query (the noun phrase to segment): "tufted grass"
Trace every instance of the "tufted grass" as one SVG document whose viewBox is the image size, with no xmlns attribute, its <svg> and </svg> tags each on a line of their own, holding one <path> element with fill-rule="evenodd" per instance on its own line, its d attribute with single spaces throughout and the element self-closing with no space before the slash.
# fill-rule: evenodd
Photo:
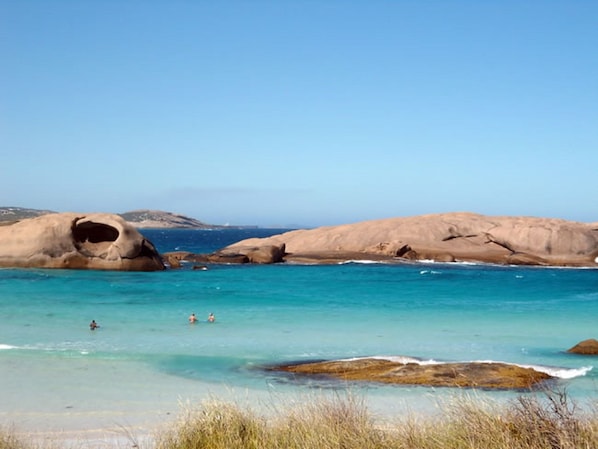
<svg viewBox="0 0 598 449">
<path fill-rule="evenodd" d="M 26 449 L 30 447 L 23 441 L 18 438 L 10 431 L 2 430 L 0 433 L 0 449 Z"/>
<path fill-rule="evenodd" d="M 439 417 L 419 419 L 410 417 L 382 426 L 372 416 L 363 403 L 351 396 L 320 400 L 298 405 L 268 420 L 247 409 L 216 401 L 205 403 L 197 411 L 189 411 L 175 427 L 157 438 L 155 449 L 399 449 L 583 449 L 598 448 L 598 415 L 594 412 L 582 413 L 564 392 L 547 392 L 545 397 L 521 396 L 508 404 L 500 406 L 468 398 L 457 398 L 442 406 Z"/>
<path fill-rule="evenodd" d="M 147 443 L 127 445 L 141 449 L 550 449 L 585 449 L 598 448 L 598 413 L 594 409 L 582 412 L 564 391 L 553 391 L 541 396 L 521 396 L 511 402 L 500 405 L 475 398 L 459 397 L 440 405 L 438 417 L 399 417 L 391 423 L 381 423 L 374 418 L 363 402 L 350 395 L 304 401 L 267 417 L 232 403 L 215 400 L 206 401 L 197 407 L 183 410 L 175 424 L 160 432 Z M 0 430 L 0 449 L 47 449 L 51 446 L 37 446 L 16 438 L 13 432 Z M 118 449 L 105 444 L 105 449 Z"/>
</svg>

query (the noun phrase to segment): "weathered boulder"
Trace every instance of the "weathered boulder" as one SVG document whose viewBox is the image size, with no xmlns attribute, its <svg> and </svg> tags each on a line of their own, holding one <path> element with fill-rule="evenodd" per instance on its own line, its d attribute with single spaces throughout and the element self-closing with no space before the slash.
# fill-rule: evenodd
<svg viewBox="0 0 598 449">
<path fill-rule="evenodd" d="M 346 260 L 345 255 L 361 254 L 361 258 L 403 258 L 411 260 L 464 261 L 509 264 L 598 267 L 598 230 L 595 225 L 558 219 L 527 217 L 497 217 L 468 213 L 446 213 L 376 220 L 344 225 L 292 231 L 266 238 L 247 239 L 227 247 L 225 251 L 233 252 L 238 249 L 286 245 L 284 261 L 305 261 L 310 258 L 318 263 L 318 254 L 325 254 L 327 259 Z"/>
<path fill-rule="evenodd" d="M 251 263 L 266 264 L 282 262 L 285 251 L 285 244 L 280 245 L 269 245 L 254 247 L 242 248 L 241 252 L 246 255 Z"/>
<path fill-rule="evenodd" d="M 207 261 L 211 263 L 228 264 L 240 264 L 249 263 L 249 259 L 246 255 L 239 253 L 215 253 L 207 256 Z"/>
<path fill-rule="evenodd" d="M 532 254 L 516 252 L 508 256 L 507 255 L 505 262 L 511 265 L 535 265 L 546 266 L 551 264 L 547 259 Z"/>
<path fill-rule="evenodd" d="M 378 358 L 363 358 L 357 359 L 299 363 L 267 367 L 267 371 L 276 371 L 292 373 L 307 376 L 325 376 L 346 381 L 364 381 L 391 384 L 416 385 L 439 387 L 466 387 L 492 389 L 528 389 L 552 378 L 549 374 L 520 366 L 502 363 L 473 362 L 428 364 L 408 363 L 403 363 L 391 360 Z"/>
<path fill-rule="evenodd" d="M 232 251 L 225 249 L 214 253 L 209 256 L 209 262 L 220 262 L 228 260 L 232 262 L 236 257 L 243 263 L 269 264 L 282 262 L 285 254 L 285 244 L 279 244 L 277 245 L 237 246 L 236 245 Z"/>
<path fill-rule="evenodd" d="M 183 252 L 175 252 L 171 253 L 165 254 L 162 257 L 164 262 L 172 269 L 181 268 L 181 261 L 185 259 L 184 258 Z"/>
<path fill-rule="evenodd" d="M 137 230 L 118 215 L 97 213 L 86 214 L 66 213 L 54 213 L 20 221 L 10 225 L 0 227 L 0 267 L 93 269 L 131 271 L 149 271 L 164 270 L 164 265 L 160 256 L 151 242 L 146 239 Z"/>
<path fill-rule="evenodd" d="M 598 340 L 594 339 L 587 339 L 577 344 L 568 350 L 567 352 L 572 353 L 584 355 L 598 355 Z"/>
</svg>

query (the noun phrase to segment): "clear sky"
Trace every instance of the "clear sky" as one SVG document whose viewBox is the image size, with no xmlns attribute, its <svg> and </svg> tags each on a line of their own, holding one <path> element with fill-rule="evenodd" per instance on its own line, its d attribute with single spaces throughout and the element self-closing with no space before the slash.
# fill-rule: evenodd
<svg viewBox="0 0 598 449">
<path fill-rule="evenodd" d="M 361 0 L 229 0 L 215 1 L 149 0 L 0 0 L 0 206 L 15 206 L 59 211 L 120 212 L 146 208 L 182 213 L 209 223 L 318 226 L 439 212 L 468 211 L 492 215 L 530 215 L 592 222 L 598 220 L 598 2 L 589 0 L 468 0 Z"/>
</svg>

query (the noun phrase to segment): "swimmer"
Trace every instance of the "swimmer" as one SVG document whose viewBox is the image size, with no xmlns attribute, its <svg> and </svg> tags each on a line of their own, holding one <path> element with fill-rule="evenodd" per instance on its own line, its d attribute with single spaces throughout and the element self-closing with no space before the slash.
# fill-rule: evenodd
<svg viewBox="0 0 598 449">
<path fill-rule="evenodd" d="M 195 313 L 192 313 L 189 317 L 188 319 L 190 323 L 194 323 L 198 320 L 197 319 L 195 315 Z"/>
<path fill-rule="evenodd" d="M 210 313 L 208 317 L 207 321 L 210 322 L 210 323 L 215 322 L 215 317 L 213 313 Z"/>
<path fill-rule="evenodd" d="M 95 320 L 93 320 L 91 321 L 89 326 L 92 331 L 100 327 L 99 324 L 97 324 Z"/>
</svg>

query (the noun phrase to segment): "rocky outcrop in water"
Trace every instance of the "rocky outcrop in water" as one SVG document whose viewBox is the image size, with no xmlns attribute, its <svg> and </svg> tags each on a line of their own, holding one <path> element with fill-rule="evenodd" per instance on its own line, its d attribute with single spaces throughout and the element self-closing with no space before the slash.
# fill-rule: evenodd
<svg viewBox="0 0 598 449">
<path fill-rule="evenodd" d="M 390 260 L 431 260 L 445 262 L 462 261 L 503 264 L 559 266 L 598 267 L 598 227 L 591 224 L 556 219 L 527 217 L 497 217 L 468 213 L 447 213 L 377 220 L 345 225 L 293 231 L 266 238 L 247 239 L 224 248 L 221 252 L 227 254 L 243 254 L 261 247 L 275 247 L 284 248 L 283 260 L 287 262 L 320 263 L 336 262 L 355 259 Z"/>
<path fill-rule="evenodd" d="M 192 262 L 220 264 L 243 264 L 247 263 L 264 264 L 269 264 L 283 262 L 285 253 L 284 245 L 262 245 L 264 246 L 244 247 L 242 251 L 235 249 L 230 250 L 224 249 L 211 254 L 196 254 L 188 252 L 165 252 L 163 256 L 167 264 L 172 268 L 179 268 L 181 261 Z"/>
<path fill-rule="evenodd" d="M 363 381 L 390 384 L 415 385 L 438 387 L 466 387 L 492 389 L 527 389 L 532 388 L 552 378 L 550 375 L 520 366 L 501 363 L 474 362 L 433 364 L 401 363 L 391 360 L 376 358 L 356 359 L 300 363 L 268 367 L 267 371 L 275 371 L 317 378 L 322 376 L 347 381 Z"/>
<path fill-rule="evenodd" d="M 10 225 L 0 226 L 0 267 L 90 269 L 132 271 L 154 271 L 165 269 L 162 260 L 152 243 L 145 239 L 137 230 L 118 215 L 97 213 L 91 214 L 56 213 L 22 220 Z"/>
<path fill-rule="evenodd" d="M 585 355 L 598 355 L 598 340 L 594 339 L 587 339 L 577 344 L 568 350 L 567 352 L 576 354 Z"/>
</svg>

